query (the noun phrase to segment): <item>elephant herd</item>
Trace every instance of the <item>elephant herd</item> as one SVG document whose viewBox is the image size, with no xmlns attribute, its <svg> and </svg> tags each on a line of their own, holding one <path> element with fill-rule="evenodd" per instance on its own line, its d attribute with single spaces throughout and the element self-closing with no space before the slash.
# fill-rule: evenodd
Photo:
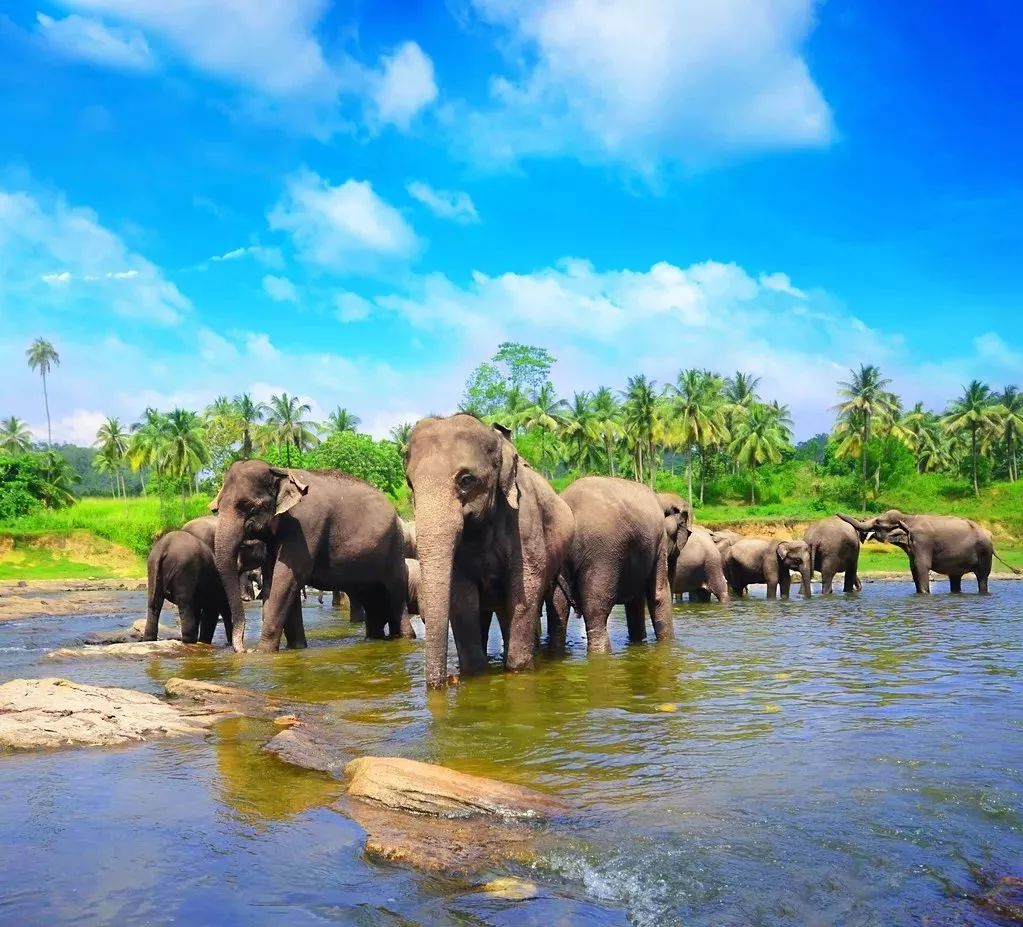
<svg viewBox="0 0 1023 927">
<path fill-rule="evenodd" d="M 380 490 L 340 472 L 282 469 L 254 459 L 233 463 L 211 508 L 214 512 L 160 538 L 150 554 L 146 639 L 154 639 L 164 598 L 179 605 L 183 640 L 211 642 L 218 616 L 235 651 L 244 651 L 246 591 L 251 570 L 262 570 L 262 625 L 257 649 L 276 652 L 283 636 L 289 648 L 306 647 L 301 600 L 305 586 L 348 593 L 354 610 L 364 612 L 367 638 L 415 637 L 409 615 L 421 614 L 425 627 L 426 683 L 434 689 L 448 684 L 448 637 L 454 640 L 460 673 L 468 675 L 485 669 L 492 616 L 497 615 L 507 670 L 530 669 L 539 642 L 541 616 L 546 612 L 548 646 L 563 648 L 571 609 L 583 617 L 589 652 L 608 652 L 607 618 L 615 605 L 624 605 L 630 641 L 645 639 L 648 616 L 658 641 L 673 638 L 672 599 L 685 593 L 698 602 L 744 595 L 751 584 L 765 584 L 768 598 L 788 597 L 794 571 L 806 597 L 814 571 L 822 573 L 822 593 L 831 593 L 834 576 L 843 572 L 845 592 L 860 590 L 857 567 L 861 543 L 871 535 L 906 550 L 918 592 L 929 592 L 929 570 L 949 575 L 952 591 L 960 591 L 962 575 L 973 572 L 985 593 L 994 553 L 990 533 L 971 521 L 947 516 L 910 516 L 893 510 L 863 521 L 841 514 L 810 525 L 801 541 L 748 538 L 695 525 L 691 506 L 676 494 L 656 494 L 641 483 L 612 477 L 583 477 L 559 494 L 519 456 L 507 431 L 466 414 L 423 419 L 413 429 L 406 452 L 406 474 L 416 512 L 416 522 L 406 524 Z"/>
</svg>

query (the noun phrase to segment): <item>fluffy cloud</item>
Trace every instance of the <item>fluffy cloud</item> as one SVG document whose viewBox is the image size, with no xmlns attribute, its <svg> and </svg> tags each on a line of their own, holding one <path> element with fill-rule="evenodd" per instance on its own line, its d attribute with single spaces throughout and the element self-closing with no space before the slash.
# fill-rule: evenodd
<svg viewBox="0 0 1023 927">
<path fill-rule="evenodd" d="M 432 61 L 415 42 L 406 42 L 397 48 L 393 54 L 382 56 L 380 71 L 371 78 L 371 96 L 375 109 L 376 118 L 383 123 L 391 123 L 402 129 L 407 129 L 417 114 L 436 99 L 438 93 Z"/>
<path fill-rule="evenodd" d="M 450 110 L 448 115 L 479 161 L 572 153 L 590 159 L 621 162 L 648 173 L 664 161 L 675 161 L 692 168 L 750 151 L 823 145 L 832 137 L 832 123 L 829 109 L 800 51 L 813 25 L 813 0 L 721 0 L 710 5 L 702 0 L 637 0 L 627 4 L 596 0 L 470 0 L 480 18 L 501 30 L 520 73 L 492 79 L 490 106 L 476 111 Z"/>
<path fill-rule="evenodd" d="M 59 20 L 42 13 L 37 13 L 38 32 L 50 46 L 65 56 L 89 61 L 111 67 L 129 70 L 148 70 L 154 66 L 154 59 L 144 36 L 136 30 L 110 27 L 96 20 L 73 14 Z"/>
<path fill-rule="evenodd" d="M 278 268 L 283 266 L 283 259 L 278 248 L 255 245 L 232 249 L 220 255 L 210 256 L 209 261 L 216 263 L 235 261 L 246 257 L 250 257 L 267 267 Z"/>
<path fill-rule="evenodd" d="M 0 192 L 0 290 L 18 290 L 25 298 L 38 297 L 41 302 L 51 301 L 54 309 L 85 309 L 101 317 L 111 310 L 117 314 L 162 324 L 175 324 L 190 308 L 190 302 L 156 265 L 129 249 L 119 236 L 104 227 L 91 209 L 71 206 L 60 196 L 37 198 L 23 191 Z"/>
<path fill-rule="evenodd" d="M 298 302 L 298 291 L 292 282 L 287 277 L 272 275 L 265 275 L 262 280 L 263 289 L 272 300 L 279 302 Z"/>
<path fill-rule="evenodd" d="M 301 259 L 338 272 L 371 270 L 385 262 L 410 258 L 418 249 L 419 243 L 415 233 L 398 210 L 378 196 L 369 182 L 350 179 L 335 187 L 310 170 L 302 170 L 287 179 L 285 194 L 268 215 L 269 227 L 289 233 Z"/>
<path fill-rule="evenodd" d="M 372 310 L 372 303 L 364 297 L 356 293 L 350 292 L 344 292 L 335 296 L 334 301 L 336 308 L 336 316 L 338 320 L 346 323 L 360 321 L 367 318 Z"/>
<path fill-rule="evenodd" d="M 470 196 L 467 192 L 436 189 L 422 181 L 412 181 L 407 184 L 407 191 L 411 197 L 424 205 L 439 217 L 465 223 L 475 223 L 479 221 L 478 213 Z"/>
</svg>

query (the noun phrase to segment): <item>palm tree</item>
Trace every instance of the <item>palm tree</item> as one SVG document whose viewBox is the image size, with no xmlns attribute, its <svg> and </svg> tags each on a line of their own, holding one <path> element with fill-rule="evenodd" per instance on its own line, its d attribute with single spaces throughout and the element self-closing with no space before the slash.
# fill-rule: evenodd
<svg viewBox="0 0 1023 927">
<path fill-rule="evenodd" d="M 112 463 L 114 469 L 110 471 L 114 478 L 115 484 L 121 491 L 122 495 L 126 497 L 126 488 L 122 477 L 121 470 L 128 453 L 130 435 L 122 427 L 117 418 L 108 418 L 97 432 L 95 444 L 100 450 L 101 454 Z"/>
<path fill-rule="evenodd" d="M 695 445 L 701 457 L 700 490 L 700 502 L 704 502 L 704 491 L 706 475 L 706 461 L 708 449 L 728 441 L 729 437 L 723 391 L 724 384 L 720 377 L 708 371 L 689 369 L 679 373 L 676 383 L 668 388 L 675 397 L 670 404 L 671 423 L 668 429 L 673 442 L 685 448 L 687 457 L 688 496 L 691 505 L 693 500 L 692 479 L 692 450 Z"/>
<path fill-rule="evenodd" d="M 570 460 L 573 467 L 585 473 L 595 470 L 599 464 L 599 456 L 601 435 L 600 422 L 594 408 L 593 397 L 587 392 L 575 392 L 572 401 L 568 405 L 567 419 L 564 428 L 564 434 L 568 442 Z"/>
<path fill-rule="evenodd" d="M 564 424 L 564 411 L 568 404 L 562 399 L 558 398 L 551 383 L 547 382 L 538 390 L 531 403 L 521 412 L 521 426 L 527 429 L 538 429 L 540 437 L 540 465 L 545 475 L 550 476 L 553 468 L 549 466 L 551 462 L 548 455 L 550 450 L 549 437 L 557 434 Z"/>
<path fill-rule="evenodd" d="M 655 438 L 661 419 L 655 381 L 647 379 L 646 375 L 641 374 L 628 378 L 622 404 L 623 422 L 627 438 L 631 444 L 634 456 L 635 478 L 640 482 L 645 482 L 645 475 L 648 470 L 650 483 L 653 487 L 655 474 L 654 449 Z"/>
<path fill-rule="evenodd" d="M 745 412 L 736 424 L 733 438 L 728 449 L 741 464 L 751 471 L 751 505 L 756 504 L 755 485 L 757 468 L 766 463 L 777 463 L 790 442 L 788 410 L 783 406 L 754 402 L 745 407 Z"/>
<path fill-rule="evenodd" d="M 964 387 L 963 395 L 951 403 L 943 419 L 946 428 L 953 433 L 968 430 L 970 437 L 970 452 L 972 464 L 972 478 L 975 495 L 979 495 L 978 466 L 978 457 L 981 450 L 994 438 L 1001 428 L 1003 408 L 997 404 L 989 386 L 978 380 L 974 380 Z"/>
<path fill-rule="evenodd" d="M 355 433 L 361 422 L 360 418 L 339 405 L 328 417 L 320 432 L 328 436 L 348 431 Z"/>
<path fill-rule="evenodd" d="M 36 338 L 26 352 L 29 367 L 34 370 L 38 370 L 42 377 L 44 400 L 47 422 L 48 447 L 52 447 L 52 435 L 46 378 L 51 369 L 60 365 L 60 358 L 58 353 L 51 343 L 42 338 Z"/>
<path fill-rule="evenodd" d="M 78 480 L 78 476 L 65 458 L 60 454 L 52 450 L 46 450 L 41 457 L 43 477 L 43 482 L 40 488 L 41 492 L 41 498 L 45 506 L 49 508 L 63 508 L 77 501 L 72 488 Z"/>
<path fill-rule="evenodd" d="M 744 407 L 754 402 L 760 401 L 756 391 L 762 378 L 738 370 L 733 376 L 725 380 L 724 387 L 724 398 L 731 406 Z"/>
<path fill-rule="evenodd" d="M 0 421 L 0 450 L 15 455 L 27 452 L 31 446 L 31 433 L 26 423 L 14 416 Z"/>
<path fill-rule="evenodd" d="M 389 431 L 390 440 L 396 444 L 403 459 L 407 451 L 414 424 L 406 421 L 395 426 Z"/>
<path fill-rule="evenodd" d="M 116 497 L 119 493 L 120 485 L 118 478 L 120 463 L 107 449 L 101 449 L 93 458 L 91 463 L 92 467 L 100 473 L 111 477 L 112 491 L 112 495 Z"/>
<path fill-rule="evenodd" d="M 132 424 L 132 434 L 127 451 L 127 460 L 132 469 L 141 472 L 144 467 L 153 467 L 159 480 L 161 473 L 162 455 L 167 429 L 167 417 L 152 407 L 147 407 L 141 420 Z M 143 495 L 145 494 L 145 481 L 143 473 L 141 479 Z"/>
<path fill-rule="evenodd" d="M 917 473 L 924 473 L 944 465 L 947 460 L 947 446 L 943 429 L 939 418 L 935 413 L 925 409 L 922 402 L 918 402 L 901 420 L 901 427 L 905 443 L 917 460 Z"/>
<path fill-rule="evenodd" d="M 160 456 L 162 466 L 169 475 L 180 480 L 183 514 L 185 502 L 186 488 L 194 482 L 199 472 L 209 459 L 209 451 L 204 441 L 200 419 L 196 413 L 176 407 L 168 416 Z"/>
<path fill-rule="evenodd" d="M 1017 454 L 1018 447 L 1023 431 L 1023 396 L 1014 384 L 1006 387 L 1000 397 L 1000 403 L 1004 410 L 1003 416 L 1004 440 L 1010 481 L 1016 481 L 1019 477 Z"/>
<path fill-rule="evenodd" d="M 898 416 L 898 398 L 885 388 L 892 381 L 882 377 L 878 366 L 872 365 L 861 365 L 859 371 L 850 370 L 851 377 L 849 381 L 841 381 L 839 394 L 845 401 L 834 407 L 840 415 L 834 433 L 844 439 L 837 452 L 838 456 L 851 456 L 858 451 L 861 461 L 861 475 L 863 503 L 866 507 L 867 479 L 867 453 L 872 428 L 876 423 L 880 430 L 891 426 Z"/>
<path fill-rule="evenodd" d="M 267 411 L 267 407 L 264 403 L 255 401 L 248 392 L 234 397 L 233 404 L 236 416 L 242 430 L 242 442 L 241 455 L 243 459 L 251 459 L 253 452 L 253 432 L 262 421 Z"/>
<path fill-rule="evenodd" d="M 591 405 L 598 433 L 603 445 L 608 472 L 611 476 L 615 475 L 616 442 L 622 433 L 621 416 L 621 406 L 611 389 L 601 385 L 593 395 Z"/>
<path fill-rule="evenodd" d="M 283 393 L 271 397 L 267 418 L 267 423 L 263 430 L 263 445 L 278 444 L 284 446 L 286 455 L 286 466 L 291 467 L 290 453 L 292 447 L 301 452 L 315 444 L 317 440 L 311 429 L 311 424 L 302 418 L 312 410 L 308 403 L 301 403 L 298 397 Z"/>
</svg>

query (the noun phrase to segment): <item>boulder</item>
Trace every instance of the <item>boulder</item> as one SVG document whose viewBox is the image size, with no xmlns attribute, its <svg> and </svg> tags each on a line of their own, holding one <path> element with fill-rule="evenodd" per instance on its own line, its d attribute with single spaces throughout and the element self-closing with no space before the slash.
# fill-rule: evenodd
<svg viewBox="0 0 1023 927">
<path fill-rule="evenodd" d="M 462 818 L 484 816 L 509 819 L 541 819 L 560 816 L 567 812 L 567 806 L 560 800 L 528 788 L 456 771 L 446 767 L 407 759 L 384 757 L 363 757 L 348 763 L 344 771 L 348 781 L 348 795 L 398 811 L 449 818 Z"/>
<path fill-rule="evenodd" d="M 311 726 L 303 722 L 297 722 L 288 726 L 269 741 L 263 749 L 275 755 L 281 760 L 304 768 L 337 775 L 348 757 L 339 758 L 337 746 L 329 736 L 317 724 Z"/>
<path fill-rule="evenodd" d="M 178 709 L 188 714 L 197 716 L 214 715 L 222 717 L 232 715 L 260 716 L 266 714 L 270 709 L 267 696 L 263 693 L 254 690 L 217 684 L 204 681 L 172 677 L 165 684 L 165 692 Z"/>
<path fill-rule="evenodd" d="M 61 648 L 48 653 L 47 658 L 52 660 L 100 657 L 133 658 L 140 658 L 156 656 L 165 657 L 177 657 L 204 652 L 212 652 L 212 645 L 202 644 L 185 644 L 178 640 L 159 640 L 149 642 L 139 641 L 115 643 L 104 646 L 90 645 L 74 648 Z"/>
<path fill-rule="evenodd" d="M 15 679 L 0 686 L 0 749 L 23 750 L 88 745 L 106 746 L 140 742 L 160 738 L 192 735 L 204 730 L 210 720 L 185 716 L 178 710 L 155 696 L 127 689 L 86 685 L 59 678 Z"/>
<path fill-rule="evenodd" d="M 84 643 L 90 645 L 108 645 L 118 643 L 141 641 L 145 630 L 146 619 L 138 619 L 127 629 L 117 629 L 93 632 L 86 636 Z M 158 639 L 181 641 L 180 628 L 174 626 L 160 624 L 158 628 Z"/>
</svg>

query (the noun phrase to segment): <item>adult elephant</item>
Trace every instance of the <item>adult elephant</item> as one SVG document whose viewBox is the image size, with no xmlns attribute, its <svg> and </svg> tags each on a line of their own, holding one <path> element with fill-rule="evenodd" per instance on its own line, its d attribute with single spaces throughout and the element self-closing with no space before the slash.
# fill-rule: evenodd
<svg viewBox="0 0 1023 927">
<path fill-rule="evenodd" d="M 727 604 L 730 600 L 724 571 L 723 558 L 712 532 L 701 526 L 694 526 L 674 565 L 669 567 L 669 578 L 673 595 L 689 594 L 691 601 L 710 601 L 711 593 L 722 603 Z"/>
<path fill-rule="evenodd" d="M 215 543 L 217 523 L 217 515 L 209 515 L 195 518 L 185 523 L 180 530 L 191 534 L 207 545 L 211 551 L 215 551 Z M 262 588 L 262 563 L 255 563 L 250 561 L 251 565 L 249 569 L 239 571 L 238 579 L 240 592 L 243 601 L 251 601 L 256 597 L 254 587 L 257 583 Z"/>
<path fill-rule="evenodd" d="M 822 577 L 821 594 L 831 594 L 833 590 L 833 578 L 838 573 L 844 573 L 844 593 L 859 591 L 862 587 L 857 574 L 861 543 L 861 532 L 836 515 L 811 524 L 804 533 L 804 539 L 810 548 L 811 564 L 812 569 L 820 572 Z"/>
<path fill-rule="evenodd" d="M 544 601 L 560 570 L 573 534 L 572 512 L 546 481 L 521 460 L 505 429 L 486 426 L 472 415 L 458 414 L 446 418 L 430 417 L 417 423 L 410 437 L 406 457 L 406 475 L 414 495 L 418 557 L 421 574 L 420 605 L 426 629 L 426 681 L 429 688 L 446 686 L 449 626 L 453 634 L 461 674 L 479 673 L 486 667 L 486 635 L 493 612 L 498 614 L 504 642 L 504 664 L 509 671 L 532 668 L 535 648 L 535 625 Z"/>
<path fill-rule="evenodd" d="M 619 478 L 594 476 L 581 478 L 570 485 L 561 495 L 575 517 L 575 533 L 564 570 L 578 611 L 582 614 L 586 626 L 588 651 L 600 653 L 611 650 L 606 626 L 609 614 L 615 604 L 625 604 L 630 641 L 645 639 L 645 616 L 649 610 L 657 641 L 674 638 L 668 571 L 669 534 L 678 531 L 679 515 L 666 516 L 664 507 L 652 490 L 640 483 Z M 557 616 L 557 639 L 564 638 L 568 610 L 560 598 L 554 605 Z"/>
<path fill-rule="evenodd" d="M 178 606 L 183 643 L 211 643 L 218 619 L 223 618 L 227 640 L 232 640 L 232 625 L 228 598 L 210 546 L 188 531 L 176 530 L 163 535 L 153 545 L 147 561 L 147 617 L 142 639 L 148 641 L 156 640 L 163 603 L 166 599 Z M 267 551 L 262 541 L 252 540 L 239 545 L 235 573 L 252 568 L 253 564 L 262 563 Z M 236 582 L 230 587 L 237 590 Z"/>
<path fill-rule="evenodd" d="M 214 556 L 229 597 L 235 651 L 244 650 L 245 621 L 241 598 L 231 572 L 240 546 L 246 539 L 257 538 L 266 541 L 268 554 L 264 573 L 262 630 L 258 647 L 261 651 L 277 651 L 283 630 L 290 648 L 306 646 L 300 597 L 303 585 L 324 589 L 340 589 L 358 596 L 367 608 L 367 637 L 412 636 L 405 607 L 404 540 L 395 508 L 379 490 L 362 480 L 331 470 L 312 471 L 276 468 L 256 459 L 234 462 L 226 474 L 221 491 L 210 507 L 218 514 Z"/>
<path fill-rule="evenodd" d="M 917 593 L 930 594 L 929 572 L 932 571 L 949 576 L 951 592 L 960 592 L 962 576 L 971 572 L 977 577 L 979 593 L 987 593 L 994 551 L 991 533 L 971 520 L 954 516 L 932 515 L 911 515 L 892 509 L 866 520 L 859 520 L 841 513 L 837 516 L 863 534 L 874 532 L 879 540 L 894 543 L 907 552 Z"/>
<path fill-rule="evenodd" d="M 791 582 L 791 569 L 800 572 L 802 595 L 807 598 L 811 596 L 810 582 L 811 578 L 810 552 L 807 544 L 804 540 L 783 541 L 759 538 L 743 538 L 728 547 L 725 557 L 724 569 L 730 591 L 734 596 L 743 596 L 750 584 L 766 584 L 767 599 L 777 598 L 779 587 L 782 598 L 789 598 Z"/>
</svg>

